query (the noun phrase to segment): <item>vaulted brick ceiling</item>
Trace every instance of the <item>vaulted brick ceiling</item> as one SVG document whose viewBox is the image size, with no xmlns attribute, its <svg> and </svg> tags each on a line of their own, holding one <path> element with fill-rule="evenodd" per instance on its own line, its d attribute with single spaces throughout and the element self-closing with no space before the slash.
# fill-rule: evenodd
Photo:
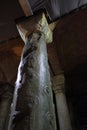
<svg viewBox="0 0 87 130">
<path fill-rule="evenodd" d="M 57 47 L 57 49 L 58 57 L 62 67 L 65 71 L 69 71 L 70 70 L 77 65 L 82 64 L 87 62 L 87 8 L 79 10 L 76 12 L 72 13 L 68 15 L 67 15 L 59 20 L 56 28 L 54 32 L 54 42 Z M 24 14 L 17 0 L 9 0 L 9 2 L 5 0 L 1 0 L 0 7 L 0 42 L 6 40 L 17 37 L 18 35 L 18 33 L 16 29 L 15 22 L 14 20 L 20 17 L 24 16 Z"/>
<path fill-rule="evenodd" d="M 65 18 L 62 18 L 58 21 L 56 29 L 54 31 L 54 42 L 56 46 L 58 54 L 59 59 L 62 67 L 65 71 L 68 71 L 74 67 L 80 64 L 86 63 L 87 61 L 87 8 L 86 8 L 82 10 L 81 10 L 64 17 Z"/>
<path fill-rule="evenodd" d="M 2 41 L 10 39 L 17 36 L 18 35 L 15 24 L 15 19 L 16 19 L 24 15 L 24 14 L 20 6 L 21 5 L 19 5 L 17 0 L 1 0 L 0 3 L 0 41 Z"/>
<path fill-rule="evenodd" d="M 21 17 L 25 15 L 24 14 L 19 4 L 18 0 L 0 0 L 0 42 L 6 40 L 13 38 L 18 36 L 18 33 L 16 29 L 15 20 L 16 19 Z M 57 18 L 65 14 L 70 12 L 70 11 L 79 7 L 86 4 L 87 2 L 87 0 L 66 0 L 66 3 L 65 0 L 29 0 L 32 10 L 35 11 L 41 8 L 45 8 L 44 7 L 50 12 L 50 16 L 53 18 Z"/>
</svg>

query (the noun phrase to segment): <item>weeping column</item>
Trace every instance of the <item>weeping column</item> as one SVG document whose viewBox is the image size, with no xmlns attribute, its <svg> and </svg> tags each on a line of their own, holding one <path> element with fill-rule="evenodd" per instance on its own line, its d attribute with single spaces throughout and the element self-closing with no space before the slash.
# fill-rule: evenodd
<svg viewBox="0 0 87 130">
<path fill-rule="evenodd" d="M 11 115 L 8 128 L 10 130 L 36 130 L 56 130 L 55 114 L 54 110 L 54 106 L 52 93 L 50 77 L 48 62 L 46 46 L 46 43 L 51 42 L 52 42 L 52 33 L 50 30 L 48 25 L 44 14 L 42 13 L 41 12 L 40 14 L 33 16 L 19 23 L 17 23 L 17 27 L 21 36 L 25 43 L 25 44 L 21 58 L 20 64 L 18 70 L 18 74 L 16 82 L 14 95 L 13 102 L 11 110 Z"/>
<path fill-rule="evenodd" d="M 61 74 L 59 75 L 54 77 L 53 80 L 53 88 L 55 95 L 56 99 L 57 111 L 58 115 L 59 123 L 60 130 L 72 130 L 71 122 L 69 113 L 67 104 L 65 94 L 64 90 L 65 91 L 64 85 L 65 87 L 65 79 L 63 74 Z"/>
</svg>

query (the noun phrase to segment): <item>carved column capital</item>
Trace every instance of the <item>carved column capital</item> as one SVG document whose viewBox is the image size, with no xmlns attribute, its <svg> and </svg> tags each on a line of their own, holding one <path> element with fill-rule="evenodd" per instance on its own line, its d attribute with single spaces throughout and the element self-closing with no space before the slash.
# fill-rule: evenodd
<svg viewBox="0 0 87 130">
<path fill-rule="evenodd" d="M 44 34 L 44 37 L 46 41 L 46 43 L 51 43 L 53 41 L 53 37 L 52 32 L 47 21 L 44 13 L 42 12 L 40 12 L 40 13 L 26 19 L 21 21 L 19 19 L 18 21 L 20 22 L 17 22 L 17 28 L 21 37 L 25 43 L 25 45 L 28 40 L 28 37 L 32 34 L 36 32 L 40 32 Z M 52 26 L 51 24 L 50 26 Z"/>
<path fill-rule="evenodd" d="M 54 93 L 57 93 L 64 92 L 64 89 L 65 79 L 63 74 L 59 74 L 61 75 L 54 76 L 54 78 L 52 80 Z"/>
</svg>

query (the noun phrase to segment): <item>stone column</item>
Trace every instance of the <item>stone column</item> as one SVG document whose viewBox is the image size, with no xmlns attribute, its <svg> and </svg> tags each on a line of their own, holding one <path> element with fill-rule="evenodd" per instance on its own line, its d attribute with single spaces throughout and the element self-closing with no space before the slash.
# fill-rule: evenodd
<svg viewBox="0 0 87 130">
<path fill-rule="evenodd" d="M 56 76 L 53 78 L 53 88 L 55 95 L 56 99 L 57 111 L 58 115 L 59 123 L 60 130 L 72 130 L 72 128 L 70 118 L 68 109 L 65 95 L 64 91 L 65 87 L 64 89 L 65 81 L 65 79 L 63 74 Z"/>
<path fill-rule="evenodd" d="M 24 21 L 17 24 L 17 27 L 23 40 L 24 40 L 25 44 L 21 58 L 21 59 L 18 71 L 18 76 L 16 82 L 15 90 L 14 95 L 10 121 L 8 130 L 52 130 L 56 130 L 56 125 L 54 108 L 52 92 L 50 77 L 48 62 L 46 46 L 46 43 L 52 41 L 52 34 L 47 23 L 45 16 L 43 13 L 41 13 L 39 14 L 29 18 Z"/>
<path fill-rule="evenodd" d="M 9 116 L 11 101 L 12 103 L 13 94 L 13 90 L 14 90 L 12 85 L 11 85 L 7 83 L 0 83 L 0 130 L 7 130 L 7 128 L 6 128 Z"/>
</svg>

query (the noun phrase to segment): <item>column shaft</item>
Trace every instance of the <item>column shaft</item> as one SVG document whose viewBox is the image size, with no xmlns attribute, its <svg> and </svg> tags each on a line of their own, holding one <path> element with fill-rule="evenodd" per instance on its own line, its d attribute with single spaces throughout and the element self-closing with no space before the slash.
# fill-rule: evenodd
<svg viewBox="0 0 87 130">
<path fill-rule="evenodd" d="M 57 93 L 56 96 L 57 109 L 59 122 L 60 130 L 72 130 L 70 119 L 69 113 L 66 101 L 66 97 L 65 97 L 64 93 Z"/>
<path fill-rule="evenodd" d="M 63 74 L 56 76 L 53 78 L 53 87 L 56 99 L 57 112 L 58 114 L 59 124 L 60 130 L 72 130 L 71 122 L 69 113 L 67 104 L 65 95 L 64 90 L 65 88 L 64 87 L 65 81 L 64 83 L 65 80 Z"/>
<path fill-rule="evenodd" d="M 16 109 L 12 108 L 12 114 L 11 112 L 13 122 L 10 123 L 13 123 L 9 125 L 12 126 L 8 129 L 19 130 L 42 130 L 56 130 L 55 116 L 54 109 L 53 99 L 52 94 L 50 77 L 49 70 L 47 55 L 46 44 L 45 38 L 43 33 L 39 32 L 38 32 L 31 34 L 28 38 L 28 40 L 25 45 L 22 55 L 18 71 L 18 75 L 16 83 L 15 90 L 17 93 L 18 94 L 14 95 L 13 106 Z M 15 101 L 15 96 L 17 97 Z M 18 91 L 17 89 L 18 87 Z M 14 115 L 15 113 L 15 117 Z"/>
<path fill-rule="evenodd" d="M 6 129 L 8 121 L 10 112 L 10 108 L 12 100 L 13 94 L 13 86 L 9 85 L 11 84 L 5 83 L 0 83 L 0 130 L 7 130 L 7 127 Z"/>
</svg>

